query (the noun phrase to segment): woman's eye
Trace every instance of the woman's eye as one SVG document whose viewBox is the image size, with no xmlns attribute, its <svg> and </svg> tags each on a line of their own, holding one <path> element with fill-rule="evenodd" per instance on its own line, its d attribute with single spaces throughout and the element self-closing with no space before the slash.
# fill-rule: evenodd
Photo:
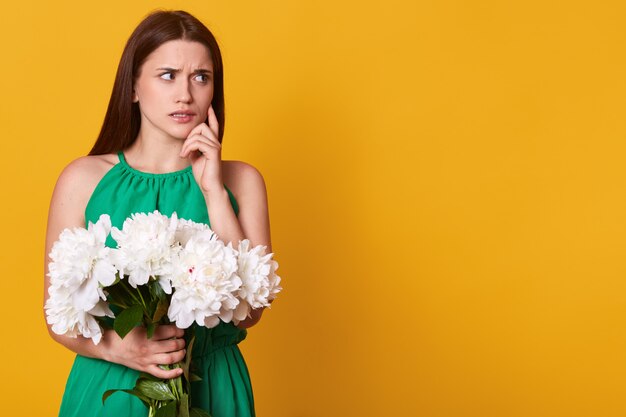
<svg viewBox="0 0 626 417">
<path fill-rule="evenodd" d="M 197 74 L 195 78 L 199 81 L 204 83 L 208 81 L 208 79 L 207 75 L 203 74 Z M 198 78 L 199 77 L 201 78 Z"/>
<path fill-rule="evenodd" d="M 165 72 L 167 73 L 163 73 L 160 77 L 167 80 L 171 80 L 173 78 L 168 78 L 166 77 L 174 75 L 170 72 Z"/>
</svg>

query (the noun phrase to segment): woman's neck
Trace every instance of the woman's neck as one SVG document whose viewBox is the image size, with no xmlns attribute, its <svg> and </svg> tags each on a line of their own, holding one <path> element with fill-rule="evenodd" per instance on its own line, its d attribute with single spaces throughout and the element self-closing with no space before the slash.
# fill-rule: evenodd
<svg viewBox="0 0 626 417">
<path fill-rule="evenodd" d="M 146 140 L 140 131 L 134 143 L 124 150 L 125 157 L 131 166 L 137 170 L 154 173 L 164 173 L 182 170 L 189 166 L 190 162 L 188 158 L 182 158 L 179 156 L 184 140 L 171 138 L 167 139 L 164 138 L 151 140 Z"/>
</svg>

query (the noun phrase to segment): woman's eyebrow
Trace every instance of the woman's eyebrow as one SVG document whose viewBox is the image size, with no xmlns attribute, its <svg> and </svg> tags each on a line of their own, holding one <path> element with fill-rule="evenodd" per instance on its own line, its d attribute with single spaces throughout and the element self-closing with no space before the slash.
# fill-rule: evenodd
<svg viewBox="0 0 626 417">
<path fill-rule="evenodd" d="M 161 68 L 157 68 L 156 71 L 168 71 L 176 73 L 182 71 L 179 69 L 167 67 L 159 67 Z M 207 69 L 202 68 L 198 68 L 193 71 L 195 73 L 212 73 L 212 71 Z"/>
</svg>

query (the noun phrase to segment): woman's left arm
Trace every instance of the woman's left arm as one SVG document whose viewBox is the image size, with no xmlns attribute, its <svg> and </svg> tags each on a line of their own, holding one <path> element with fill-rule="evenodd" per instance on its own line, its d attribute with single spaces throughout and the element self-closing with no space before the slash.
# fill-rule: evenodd
<svg viewBox="0 0 626 417">
<path fill-rule="evenodd" d="M 248 239 L 252 246 L 263 245 L 267 247 L 267 253 L 272 252 L 271 243 L 267 194 L 264 180 L 260 172 L 254 167 L 246 163 L 238 161 L 228 161 L 228 168 L 223 169 L 224 181 L 230 185 L 229 187 L 235 196 L 239 207 L 238 217 L 236 216 L 230 202 L 228 194 L 225 188 L 210 190 L 204 194 L 210 218 L 216 221 L 211 223 L 213 231 L 227 244 L 231 241 L 235 248 L 239 240 Z M 244 328 L 251 327 L 259 321 L 263 312 L 263 308 L 251 310 L 250 316 L 239 323 L 237 327 Z"/>
</svg>

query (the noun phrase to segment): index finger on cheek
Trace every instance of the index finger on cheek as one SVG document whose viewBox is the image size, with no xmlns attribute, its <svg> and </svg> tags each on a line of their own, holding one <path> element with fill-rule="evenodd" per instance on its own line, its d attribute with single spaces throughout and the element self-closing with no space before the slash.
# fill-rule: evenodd
<svg viewBox="0 0 626 417">
<path fill-rule="evenodd" d="M 218 122 L 217 117 L 212 107 L 213 106 L 210 106 L 209 111 L 209 127 L 211 127 L 214 131 L 218 131 L 219 127 L 219 123 Z"/>
</svg>

